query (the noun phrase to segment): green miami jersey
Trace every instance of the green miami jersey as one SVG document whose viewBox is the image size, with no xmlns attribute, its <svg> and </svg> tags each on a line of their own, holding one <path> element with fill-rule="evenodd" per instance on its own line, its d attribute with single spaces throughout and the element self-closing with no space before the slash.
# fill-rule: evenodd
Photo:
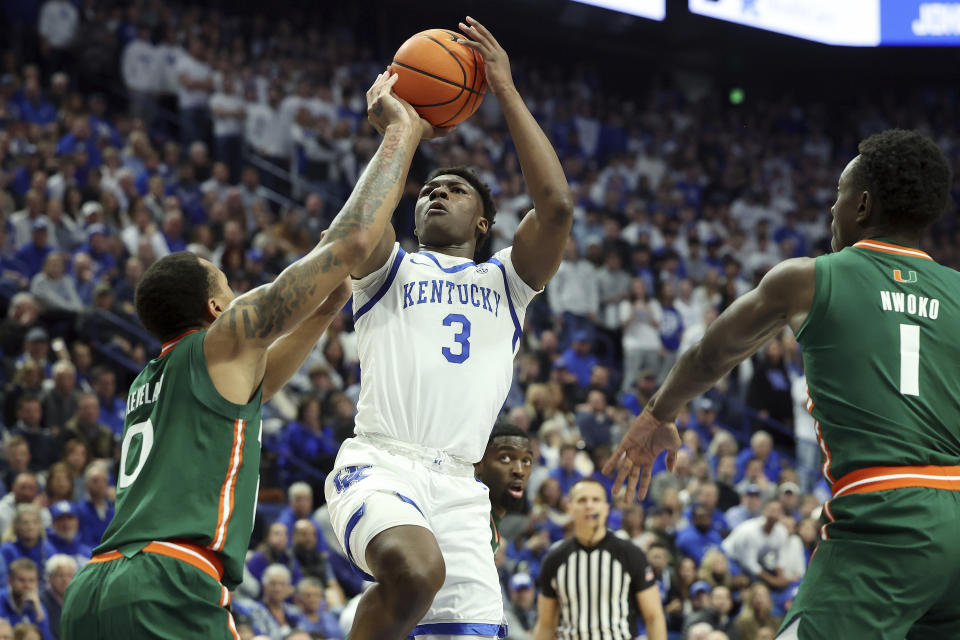
<svg viewBox="0 0 960 640">
<path fill-rule="evenodd" d="M 796 335 L 801 345 L 809 393 L 808 407 L 814 418 L 823 459 L 822 474 L 832 483 L 851 472 L 869 467 L 950 466 L 960 463 L 960 273 L 935 262 L 925 252 L 876 240 L 864 240 L 837 253 L 815 259 L 815 296 L 807 318 Z"/>
<path fill-rule="evenodd" d="M 130 386 L 117 482 L 116 513 L 94 553 L 118 550 L 129 558 L 151 541 L 177 539 L 189 541 L 219 553 L 224 566 L 223 584 L 232 589 L 242 581 L 243 565 L 251 534 L 259 482 L 261 419 L 261 389 L 245 406 L 232 403 L 221 397 L 211 380 L 203 350 L 204 331 L 194 331 L 164 345 L 160 355 L 146 366 Z"/>
</svg>

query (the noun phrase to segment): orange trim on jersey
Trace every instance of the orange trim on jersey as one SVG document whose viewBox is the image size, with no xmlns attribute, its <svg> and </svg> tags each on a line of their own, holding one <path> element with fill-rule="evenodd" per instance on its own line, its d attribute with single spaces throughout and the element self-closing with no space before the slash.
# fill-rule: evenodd
<svg viewBox="0 0 960 640">
<path fill-rule="evenodd" d="M 99 563 L 106 562 L 118 559 L 123 557 L 123 554 L 118 551 L 110 551 L 94 556 L 87 562 L 92 563 Z"/>
<path fill-rule="evenodd" d="M 175 558 L 196 567 L 220 583 L 223 576 L 223 565 L 219 558 L 209 550 L 192 543 L 181 541 L 176 542 L 162 541 L 155 541 L 146 546 L 143 551 Z"/>
<path fill-rule="evenodd" d="M 224 547 L 226 540 L 229 521 L 232 515 L 235 500 L 236 478 L 243 460 L 244 430 L 245 420 L 237 418 L 234 423 L 233 445 L 231 449 L 230 462 L 225 479 L 221 487 L 218 511 L 218 520 L 210 548 L 216 551 L 221 551 Z"/>
<path fill-rule="evenodd" d="M 835 518 L 829 506 L 830 500 L 824 503 L 823 510 L 825 517 L 827 518 L 828 522 L 823 525 L 822 526 L 820 531 L 822 540 L 828 540 L 830 539 L 827 528 L 828 524 L 835 522 Z"/>
<path fill-rule="evenodd" d="M 210 550 L 188 541 L 176 539 L 168 541 L 154 541 L 143 547 L 142 552 L 163 555 L 183 561 L 197 568 L 219 582 L 222 581 L 224 570 L 222 562 L 218 556 Z M 89 562 L 94 563 L 100 563 L 116 560 L 124 557 L 121 552 L 114 550 L 93 557 Z M 229 595 L 221 584 L 223 591 L 227 593 L 227 603 L 229 603 Z M 221 602 L 225 594 L 221 593 Z"/>
<path fill-rule="evenodd" d="M 814 425 L 818 443 L 824 456 L 824 461 L 822 467 L 822 473 L 829 483 L 834 483 L 835 481 L 830 471 L 831 455 L 829 447 L 822 435 L 822 430 L 819 421 L 815 420 Z"/>
<path fill-rule="evenodd" d="M 190 334 L 194 332 L 198 331 L 198 329 L 192 329 L 171 340 L 164 343 L 161 348 L 160 356 L 166 355 L 170 351 L 176 346 L 181 339 Z"/>
<path fill-rule="evenodd" d="M 943 466 L 927 465 L 918 466 L 869 467 L 848 473 L 833 484 L 832 489 L 835 498 L 845 494 L 863 493 L 910 487 L 921 487 L 960 491 L 960 466 Z"/>
<path fill-rule="evenodd" d="M 241 640 L 235 625 L 234 619 L 231 612 L 227 610 L 228 622 L 228 628 L 231 633 L 231 637 L 235 640 Z"/>
<path fill-rule="evenodd" d="M 920 250 L 901 246 L 876 240 L 870 239 L 868 240 L 862 240 L 854 244 L 854 247 L 866 249 L 899 255 L 933 260 L 928 254 Z"/>
</svg>

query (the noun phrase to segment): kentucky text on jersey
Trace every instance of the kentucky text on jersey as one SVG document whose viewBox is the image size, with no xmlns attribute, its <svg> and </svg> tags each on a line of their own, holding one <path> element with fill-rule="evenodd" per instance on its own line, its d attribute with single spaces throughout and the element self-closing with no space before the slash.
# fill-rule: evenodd
<svg viewBox="0 0 960 640">
<path fill-rule="evenodd" d="M 403 284 L 403 309 L 422 304 L 446 304 L 450 305 L 458 303 L 464 305 L 470 304 L 475 307 L 491 313 L 497 318 L 502 294 L 490 288 L 471 283 L 460 284 L 447 280 L 439 280 L 435 279 L 415 281 Z"/>
<path fill-rule="evenodd" d="M 881 307 L 883 311 L 890 311 L 909 314 L 922 318 L 928 318 L 936 320 L 939 316 L 940 302 L 937 298 L 929 298 L 912 294 L 904 294 L 903 292 L 887 291 L 880 291 L 881 299 Z"/>
<path fill-rule="evenodd" d="M 153 403 L 158 400 L 163 380 L 163 374 L 152 386 L 149 381 L 137 389 L 130 393 L 127 399 L 127 405 L 126 410 L 128 414 L 146 403 Z"/>
</svg>

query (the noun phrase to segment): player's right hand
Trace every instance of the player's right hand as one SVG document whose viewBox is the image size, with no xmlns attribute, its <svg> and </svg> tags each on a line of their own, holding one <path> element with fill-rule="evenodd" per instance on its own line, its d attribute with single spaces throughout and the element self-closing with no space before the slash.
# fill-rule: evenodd
<svg viewBox="0 0 960 640">
<path fill-rule="evenodd" d="M 661 452 L 668 450 L 666 462 L 667 470 L 672 472 L 676 462 L 677 452 L 682 443 L 676 427 L 674 423 L 662 423 L 645 410 L 636 417 L 616 450 L 601 471 L 606 475 L 610 475 L 615 469 L 617 473 L 611 492 L 616 495 L 624 481 L 628 481 L 627 486 L 628 495 L 635 493 L 641 501 L 645 497 L 650 484 L 652 473 L 652 465 Z"/>
<path fill-rule="evenodd" d="M 412 125 L 415 121 L 411 119 L 409 112 L 400 101 L 392 92 L 392 88 L 399 79 L 398 75 L 386 71 L 378 75 L 366 95 L 368 120 L 382 135 L 389 124 L 405 124 Z"/>
<path fill-rule="evenodd" d="M 368 119 L 372 126 L 382 135 L 389 124 L 406 124 L 417 127 L 422 139 L 431 139 L 445 136 L 455 129 L 455 127 L 435 127 L 420 116 L 410 104 L 391 91 L 399 78 L 397 74 L 386 71 L 379 75 L 367 93 Z"/>
</svg>

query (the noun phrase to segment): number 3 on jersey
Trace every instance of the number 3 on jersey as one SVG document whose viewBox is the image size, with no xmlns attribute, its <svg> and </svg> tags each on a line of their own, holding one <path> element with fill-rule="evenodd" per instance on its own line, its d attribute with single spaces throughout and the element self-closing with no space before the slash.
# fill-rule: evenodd
<svg viewBox="0 0 960 640">
<path fill-rule="evenodd" d="M 457 323 L 460 327 L 460 331 L 453 336 L 454 341 L 460 345 L 459 353 L 455 353 L 448 347 L 442 347 L 442 355 L 451 363 L 460 364 L 464 362 L 469 356 L 470 352 L 470 345 L 469 340 L 471 332 L 471 325 L 468 319 L 464 315 L 454 313 L 446 316 L 442 322 L 443 326 L 449 327 Z"/>
</svg>

